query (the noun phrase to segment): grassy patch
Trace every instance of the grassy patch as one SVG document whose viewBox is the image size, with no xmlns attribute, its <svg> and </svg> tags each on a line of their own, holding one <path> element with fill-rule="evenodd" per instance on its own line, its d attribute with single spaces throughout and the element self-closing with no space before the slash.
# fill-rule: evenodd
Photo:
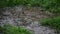
<svg viewBox="0 0 60 34">
<path fill-rule="evenodd" d="M 1 32 L 5 34 L 32 34 L 32 32 L 27 29 L 23 27 L 21 27 L 11 26 L 7 25 L 9 26 L 0 27 L 0 32 Z"/>
<path fill-rule="evenodd" d="M 21 5 L 30 6 L 28 7 L 33 6 L 40 6 L 50 11 L 51 12 L 56 13 L 60 13 L 60 0 L 0 0 L 0 7 L 4 7 L 11 6 Z"/>
<path fill-rule="evenodd" d="M 60 30 L 60 16 L 52 18 L 47 18 L 43 19 L 40 21 L 42 25 L 50 26 L 50 27 Z"/>
</svg>

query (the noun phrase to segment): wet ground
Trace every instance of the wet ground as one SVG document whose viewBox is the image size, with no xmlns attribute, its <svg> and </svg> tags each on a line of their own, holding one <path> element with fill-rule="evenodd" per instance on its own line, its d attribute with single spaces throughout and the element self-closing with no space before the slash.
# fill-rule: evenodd
<svg viewBox="0 0 60 34">
<path fill-rule="evenodd" d="M 42 11 L 42 8 L 38 7 L 33 7 L 27 8 L 29 7 L 25 7 L 17 6 L 19 7 L 15 6 L 17 7 L 11 7 L 13 8 L 9 7 L 4 8 L 3 13 L 2 19 L 0 21 L 0 25 L 3 26 L 4 24 L 8 24 L 16 26 L 23 26 L 34 32 L 34 34 L 55 34 L 55 30 L 45 26 L 42 26 L 39 21 L 39 20 L 43 18 L 47 18 L 51 16 L 53 16 L 53 14 L 51 15 L 52 14 L 47 11 L 43 9 Z"/>
</svg>

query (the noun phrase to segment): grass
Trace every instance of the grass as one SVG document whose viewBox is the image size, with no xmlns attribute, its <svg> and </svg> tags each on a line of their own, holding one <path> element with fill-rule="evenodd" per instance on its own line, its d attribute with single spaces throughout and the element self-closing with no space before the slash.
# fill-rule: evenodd
<svg viewBox="0 0 60 34">
<path fill-rule="evenodd" d="M 0 0 L 0 7 L 5 7 L 10 6 L 8 7 L 19 5 L 29 6 L 29 7 L 33 6 L 37 6 L 45 8 L 47 10 L 48 10 L 53 13 L 58 13 L 56 14 L 60 13 L 60 0 Z"/>
<path fill-rule="evenodd" d="M 45 18 L 40 21 L 42 25 L 49 26 L 58 30 L 60 30 L 60 16 L 52 18 Z"/>
<path fill-rule="evenodd" d="M 39 22 L 44 26 L 48 26 L 57 30 L 56 31 L 55 33 L 57 34 L 60 34 L 60 16 L 56 16 L 58 17 L 50 18 L 44 18 Z"/>
<path fill-rule="evenodd" d="M 27 29 L 23 27 L 20 27 L 7 25 L 3 27 L 0 26 L 0 33 L 9 34 L 32 34 L 32 32 Z"/>
</svg>

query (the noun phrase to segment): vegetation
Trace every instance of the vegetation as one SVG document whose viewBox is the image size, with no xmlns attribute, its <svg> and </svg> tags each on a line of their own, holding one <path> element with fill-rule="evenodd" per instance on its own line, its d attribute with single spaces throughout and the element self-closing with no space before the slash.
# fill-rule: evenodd
<svg viewBox="0 0 60 34">
<path fill-rule="evenodd" d="M 41 24 L 44 25 L 49 26 L 53 28 L 58 29 L 60 30 L 60 16 L 52 18 L 45 18 L 41 20 Z"/>
<path fill-rule="evenodd" d="M 0 15 L 2 13 L 1 8 L 6 7 L 12 7 L 18 5 L 22 5 L 30 7 L 36 6 L 45 8 L 45 9 L 50 11 L 51 12 L 56 14 L 60 14 L 60 0 L 0 0 L 0 13 L 1 11 Z M 2 32 L 3 30 L 5 34 L 30 34 L 29 31 L 23 28 L 14 26 L 6 26 L 1 28 L 0 26 L 0 31 Z M 54 28 L 59 29 L 60 29 L 60 16 L 52 18 L 46 18 L 45 20 L 45 18 L 41 20 L 41 22 L 43 25 L 47 25 Z"/>
<path fill-rule="evenodd" d="M 3 27 L 0 26 L 0 33 L 9 34 L 32 34 L 32 32 L 25 28 L 21 27 L 13 26 L 7 25 Z"/>
<path fill-rule="evenodd" d="M 40 21 L 42 25 L 51 27 L 52 28 L 56 29 L 56 33 L 59 34 L 60 34 L 60 16 L 56 16 L 58 17 L 50 18 L 44 18 Z"/>
<path fill-rule="evenodd" d="M 11 7 L 12 6 L 19 5 L 32 6 L 40 6 L 50 11 L 51 12 L 56 13 L 60 13 L 60 0 L 0 0 L 0 7 L 5 7 L 10 6 Z"/>
</svg>

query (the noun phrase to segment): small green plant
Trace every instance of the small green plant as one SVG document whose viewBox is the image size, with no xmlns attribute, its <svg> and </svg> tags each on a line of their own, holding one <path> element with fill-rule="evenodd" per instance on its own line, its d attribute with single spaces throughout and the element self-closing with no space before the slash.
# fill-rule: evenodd
<svg viewBox="0 0 60 34">
<path fill-rule="evenodd" d="M 32 34 L 32 32 L 27 29 L 23 27 L 20 27 L 7 25 L 3 27 L 0 27 L 0 31 L 1 31 L 5 34 Z M 3 28 L 3 29 L 2 30 L 2 28 Z"/>
</svg>

